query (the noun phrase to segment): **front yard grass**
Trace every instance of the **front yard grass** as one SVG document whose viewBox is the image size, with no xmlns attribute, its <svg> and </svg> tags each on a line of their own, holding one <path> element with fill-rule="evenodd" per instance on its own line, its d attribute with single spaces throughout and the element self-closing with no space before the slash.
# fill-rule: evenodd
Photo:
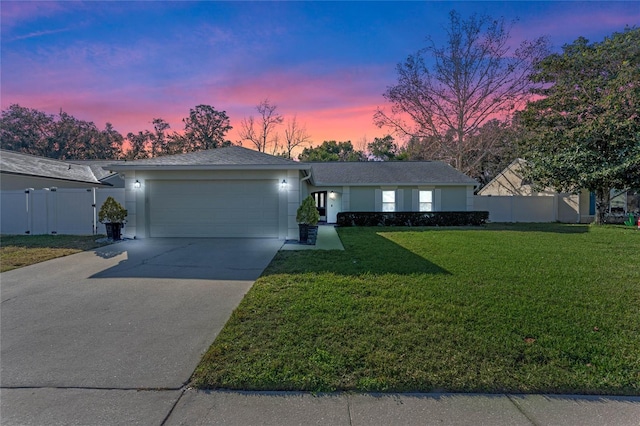
<svg viewBox="0 0 640 426">
<path fill-rule="evenodd" d="M 262 277 L 258 279 L 201 361 L 191 380 L 198 387 L 254 390 L 355 391 L 419 391 L 604 394 L 640 395 L 640 232 L 625 227 L 547 224 L 543 225 L 496 225 L 476 229 L 350 228 L 337 230 L 347 251 L 280 251 Z"/>
<path fill-rule="evenodd" d="M 0 237 L 0 272 L 3 272 L 60 257 L 99 247 L 106 244 L 95 242 L 101 236 L 51 235 L 4 235 Z"/>
</svg>

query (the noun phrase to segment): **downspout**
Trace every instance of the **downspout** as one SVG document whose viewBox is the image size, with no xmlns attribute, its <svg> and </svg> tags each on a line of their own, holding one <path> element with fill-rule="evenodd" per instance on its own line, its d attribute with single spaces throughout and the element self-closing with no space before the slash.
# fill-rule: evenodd
<svg viewBox="0 0 640 426">
<path fill-rule="evenodd" d="M 309 172 L 309 175 L 305 177 L 300 179 L 299 188 L 299 192 L 300 196 L 299 203 L 301 203 L 303 198 L 302 193 L 302 183 L 305 181 L 309 180 L 311 177 L 311 172 Z"/>
</svg>

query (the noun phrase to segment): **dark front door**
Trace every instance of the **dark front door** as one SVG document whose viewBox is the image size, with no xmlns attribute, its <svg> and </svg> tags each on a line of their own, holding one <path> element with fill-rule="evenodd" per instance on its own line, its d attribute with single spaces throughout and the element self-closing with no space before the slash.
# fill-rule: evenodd
<svg viewBox="0 0 640 426">
<path fill-rule="evenodd" d="M 322 191 L 320 192 L 315 192 L 310 195 L 314 198 L 314 200 L 320 216 L 322 217 L 326 217 L 326 205 L 327 191 Z"/>
</svg>

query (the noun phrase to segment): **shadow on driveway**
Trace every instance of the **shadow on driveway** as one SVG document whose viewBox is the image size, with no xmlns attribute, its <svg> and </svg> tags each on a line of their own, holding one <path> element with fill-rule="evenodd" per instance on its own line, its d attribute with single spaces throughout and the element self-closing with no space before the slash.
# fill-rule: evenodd
<svg viewBox="0 0 640 426">
<path fill-rule="evenodd" d="M 256 280 L 271 261 L 284 242 L 274 239 L 237 239 L 151 238 L 138 240 L 128 240 L 94 250 L 96 255 L 105 259 L 121 257 L 118 264 L 95 274 L 89 278 L 166 278 L 189 279 L 234 280 Z"/>
</svg>

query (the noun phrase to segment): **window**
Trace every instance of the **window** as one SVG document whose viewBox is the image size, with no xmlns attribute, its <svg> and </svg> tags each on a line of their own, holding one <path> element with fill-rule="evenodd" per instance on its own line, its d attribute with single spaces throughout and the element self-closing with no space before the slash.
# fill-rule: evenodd
<svg viewBox="0 0 640 426">
<path fill-rule="evenodd" d="M 317 208 L 320 215 L 321 216 L 325 216 L 326 214 L 326 198 L 327 194 L 326 190 L 321 192 L 315 192 L 311 194 L 314 199 Z"/>
<path fill-rule="evenodd" d="M 385 212 L 395 212 L 395 191 L 393 190 L 383 190 L 382 193 L 382 211 Z"/>
<path fill-rule="evenodd" d="M 419 190 L 419 212 L 429 212 L 433 211 L 433 190 Z"/>
</svg>

